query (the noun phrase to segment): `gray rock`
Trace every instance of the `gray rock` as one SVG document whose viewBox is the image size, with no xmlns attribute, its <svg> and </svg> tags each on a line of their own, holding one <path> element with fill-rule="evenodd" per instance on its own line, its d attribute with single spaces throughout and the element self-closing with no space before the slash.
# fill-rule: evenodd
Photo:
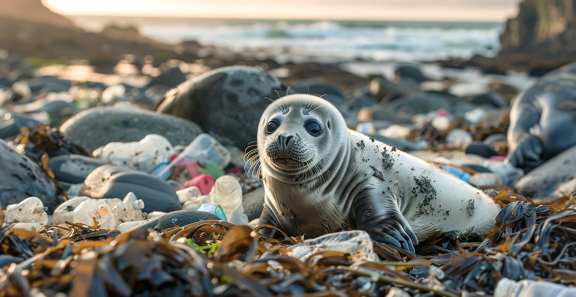
<svg viewBox="0 0 576 297">
<path fill-rule="evenodd" d="M 483 142 L 479 142 L 477 141 L 469 144 L 465 149 L 465 153 L 468 154 L 473 154 L 486 158 L 490 158 L 490 157 L 498 155 L 498 154 L 495 149 L 491 146 Z"/>
<path fill-rule="evenodd" d="M 509 106 L 508 102 L 501 96 L 498 93 L 494 92 L 486 92 L 488 93 L 484 93 L 472 96 L 468 96 L 461 99 L 467 101 L 476 105 L 485 105 L 494 107 L 498 108 L 507 107 Z"/>
<path fill-rule="evenodd" d="M 400 81 L 409 79 L 419 83 L 425 82 L 427 79 L 421 70 L 417 67 L 413 65 L 400 65 L 402 66 L 398 66 L 395 70 L 395 76 L 397 81 Z"/>
<path fill-rule="evenodd" d="M 348 109 L 346 105 L 346 100 L 344 96 L 340 90 L 335 86 L 328 83 L 310 81 L 308 82 L 304 82 L 290 87 L 287 94 L 308 94 L 317 96 L 329 102 L 337 108 L 342 114 L 346 118 L 348 115 Z"/>
<path fill-rule="evenodd" d="M 383 104 L 393 101 L 397 99 L 410 96 L 416 93 L 421 92 L 419 85 L 413 81 L 392 82 L 385 78 L 379 77 L 373 79 L 370 84 L 370 90 L 373 97 L 378 101 Z"/>
<path fill-rule="evenodd" d="M 339 109 L 346 101 L 342 92 L 335 86 L 331 84 L 327 83 L 311 81 L 307 81 L 294 85 L 290 87 L 290 94 L 309 94 L 318 96 L 328 101 L 334 105 Z"/>
<path fill-rule="evenodd" d="M 143 200 L 145 204 L 143 211 L 147 212 L 158 211 L 170 212 L 182 209 L 175 191 L 171 186 L 162 180 L 146 173 L 120 167 L 109 165 L 104 165 L 96 169 L 89 174 L 80 190 L 80 195 L 97 199 L 102 198 L 124 198 L 129 192 L 133 192 L 137 198 Z"/>
<path fill-rule="evenodd" d="M 130 231 L 138 229 L 152 229 L 158 232 L 177 226 L 183 227 L 184 226 L 201 221 L 208 220 L 220 220 L 220 218 L 214 214 L 208 212 L 187 210 L 180 210 L 178 211 L 174 211 L 154 219 L 148 220 L 130 229 Z"/>
<path fill-rule="evenodd" d="M 451 103 L 450 99 L 439 95 L 422 92 L 416 92 L 389 103 L 385 105 L 386 108 L 403 114 L 412 115 L 419 114 L 423 114 L 427 113 L 431 111 L 435 111 L 442 108 L 447 110 L 451 110 Z"/>
<path fill-rule="evenodd" d="M 264 203 L 264 189 L 265 188 L 261 187 L 249 193 L 243 195 L 242 203 L 245 213 L 250 221 L 255 220 L 253 219 L 259 218 L 262 212 Z"/>
<path fill-rule="evenodd" d="M 196 124 L 187 120 L 172 116 L 160 114 L 137 108 L 116 108 L 107 107 L 103 108 L 96 108 L 87 110 L 76 115 L 67 121 L 62 125 L 61 130 L 68 139 L 76 144 L 83 145 L 91 151 L 110 142 L 130 142 L 139 141 L 149 134 L 158 134 L 163 136 L 168 139 L 173 146 L 180 145 L 186 146 L 197 136 L 202 133 L 202 129 Z"/>
<path fill-rule="evenodd" d="M 0 178 L 0 197 L 2 209 L 6 209 L 7 205 L 19 203 L 25 199 L 34 196 L 39 198 L 48 209 L 49 214 L 62 202 L 57 196 L 55 185 L 39 166 L 26 156 L 17 152 L 9 146 L 2 140 L 0 140 Z"/>
<path fill-rule="evenodd" d="M 495 144 L 501 142 L 506 142 L 507 140 L 506 135 L 501 133 L 495 133 L 497 134 L 492 134 L 484 139 L 483 142 L 493 147 L 494 147 Z"/>
<path fill-rule="evenodd" d="M 347 101 L 345 105 L 349 111 L 357 111 L 362 109 L 362 108 L 374 106 L 380 104 L 372 95 L 370 90 L 370 86 L 365 84 L 360 84 L 351 87 L 347 90 L 343 94 Z"/>
<path fill-rule="evenodd" d="M 377 140 L 386 144 L 397 148 L 402 151 L 407 152 L 417 151 L 418 149 L 415 145 L 407 141 L 392 138 L 377 134 L 367 134 L 367 136 L 371 137 Z"/>
<path fill-rule="evenodd" d="M 191 120 L 199 124 L 205 131 L 213 136 L 224 145 L 233 145 L 241 149 L 245 148 L 250 141 L 256 140 L 257 128 L 260 117 L 269 102 L 266 98 L 278 98 L 275 89 L 285 94 L 285 88 L 276 77 L 256 68 L 241 66 L 234 66 L 220 68 L 209 72 L 190 80 L 167 92 L 156 108 L 157 112 L 170 114 Z"/>
<path fill-rule="evenodd" d="M 50 158 L 48 162 L 48 166 L 53 172 L 57 181 L 73 184 L 78 184 L 83 183 L 89 174 L 97 168 L 107 164 L 107 163 L 97 159 L 86 156 L 73 154 L 71 155 L 63 155 Z"/>
<path fill-rule="evenodd" d="M 26 127 L 30 127 L 37 126 L 40 122 L 37 120 L 26 116 L 13 114 L 6 114 L 5 116 L 0 118 L 0 139 L 7 139 L 16 136 L 20 134 L 20 129 Z"/>
<path fill-rule="evenodd" d="M 417 92 L 405 97 L 398 99 L 387 104 L 370 107 L 372 111 L 372 120 L 384 120 L 396 124 L 408 124 L 412 123 L 411 116 L 418 114 L 424 114 L 442 108 L 451 111 L 451 104 L 450 100 L 442 96 L 421 92 Z"/>
<path fill-rule="evenodd" d="M 8 79 L 4 77 L 0 77 L 0 89 L 5 88 L 11 88 L 12 84 L 12 82 Z"/>
<path fill-rule="evenodd" d="M 173 88 L 186 81 L 187 79 L 185 75 L 179 67 L 172 67 L 152 79 L 147 85 L 147 87 L 150 87 L 159 85 L 164 86 L 169 88 Z"/>
<path fill-rule="evenodd" d="M 574 170 L 576 163 L 576 146 L 571 147 L 538 167 L 516 181 L 513 185 L 520 193 L 534 199 L 549 199 L 558 198 L 564 195 L 570 195 L 576 191 L 576 171 Z"/>
<path fill-rule="evenodd" d="M 58 100 L 39 100 L 24 104 L 16 105 L 12 106 L 12 111 L 19 113 L 37 113 L 44 112 L 48 113 L 52 117 L 56 117 L 68 115 L 72 115 L 76 111 L 76 107 L 73 103 L 63 100 L 56 99 Z"/>
</svg>

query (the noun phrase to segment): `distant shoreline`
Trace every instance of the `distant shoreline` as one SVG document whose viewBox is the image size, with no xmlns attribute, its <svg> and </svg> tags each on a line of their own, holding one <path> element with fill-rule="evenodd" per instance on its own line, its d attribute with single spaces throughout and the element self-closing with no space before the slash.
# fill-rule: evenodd
<svg viewBox="0 0 576 297">
<path fill-rule="evenodd" d="M 379 28 L 395 27 L 406 28 L 420 28 L 424 24 L 428 24 L 440 29 L 483 29 L 500 28 L 504 26 L 505 21 L 453 21 L 399 20 L 364 20 L 342 19 L 275 19 L 237 18 L 219 18 L 179 17 L 132 16 L 115 15 L 66 15 L 66 17 L 76 21 L 86 21 L 121 24 L 136 24 L 140 22 L 155 22 L 161 25 L 178 24 L 186 22 L 191 25 L 211 25 L 215 24 L 230 25 L 243 25 L 251 23 L 263 23 L 267 24 L 282 23 L 292 24 L 297 23 L 309 24 L 319 22 L 335 22 L 345 26 L 357 27 L 356 26 Z"/>
</svg>

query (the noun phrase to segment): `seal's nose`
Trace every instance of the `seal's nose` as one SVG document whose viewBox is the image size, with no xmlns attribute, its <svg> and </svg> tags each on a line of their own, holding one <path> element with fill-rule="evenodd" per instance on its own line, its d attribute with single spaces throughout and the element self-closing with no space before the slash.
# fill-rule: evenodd
<svg viewBox="0 0 576 297">
<path fill-rule="evenodd" d="M 279 135 L 278 138 L 278 143 L 286 147 L 288 146 L 289 142 L 293 139 L 293 135 Z"/>
</svg>

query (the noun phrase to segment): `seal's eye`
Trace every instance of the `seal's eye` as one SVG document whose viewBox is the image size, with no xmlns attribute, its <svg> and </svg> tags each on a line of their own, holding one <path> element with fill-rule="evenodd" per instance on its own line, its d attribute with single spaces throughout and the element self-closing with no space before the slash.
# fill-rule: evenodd
<svg viewBox="0 0 576 297">
<path fill-rule="evenodd" d="M 319 123 L 315 121 L 312 121 L 305 124 L 305 127 L 309 134 L 310 134 L 313 136 L 318 136 L 321 134 L 322 130 L 322 129 Z"/>
<path fill-rule="evenodd" d="M 278 122 L 279 121 L 274 119 L 269 122 L 268 123 L 266 127 L 266 131 L 268 134 L 272 134 L 280 125 L 280 123 Z"/>
</svg>

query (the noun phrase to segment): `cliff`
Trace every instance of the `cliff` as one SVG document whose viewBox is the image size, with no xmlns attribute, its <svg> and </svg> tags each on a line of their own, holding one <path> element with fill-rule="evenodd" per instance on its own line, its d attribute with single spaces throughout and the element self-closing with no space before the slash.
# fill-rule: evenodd
<svg viewBox="0 0 576 297">
<path fill-rule="evenodd" d="M 510 70 L 527 72 L 531 76 L 542 76 L 550 71 L 569 63 L 576 61 L 576 0 L 523 0 L 519 5 L 519 12 L 517 16 L 507 21 L 503 32 L 500 37 L 501 45 L 501 51 L 493 58 L 482 57 L 477 55 L 468 60 L 460 59 L 451 59 L 438 62 L 441 66 L 458 68 L 477 67 L 485 73 L 498 74 L 505 74 Z"/>
<path fill-rule="evenodd" d="M 8 16 L 15 19 L 20 19 L 33 21 L 41 23 L 46 23 L 58 26 L 70 27 L 74 25 L 72 21 L 61 15 L 54 13 L 43 5 L 41 0 L 0 0 L 0 16 Z"/>
<path fill-rule="evenodd" d="M 500 38 L 503 54 L 508 53 L 519 52 L 531 54 L 538 57 L 553 57 L 576 58 L 576 0 L 525 0 L 521 3 L 518 16 L 507 21 L 504 31 Z"/>
<path fill-rule="evenodd" d="M 193 60 L 197 58 L 194 52 L 178 54 L 174 51 L 174 46 L 155 41 L 140 35 L 137 28 L 121 28 L 113 26 L 108 27 L 101 33 L 88 32 L 81 28 L 77 27 L 68 19 L 51 11 L 42 4 L 41 0 L 0 0 L 0 49 L 6 50 L 10 53 L 25 57 L 38 59 L 39 63 L 50 62 L 64 63 L 76 59 L 87 59 L 92 65 L 108 69 L 112 67 L 126 54 L 132 54 L 138 59 L 151 54 L 158 63 L 175 58 L 186 60 Z"/>
</svg>

